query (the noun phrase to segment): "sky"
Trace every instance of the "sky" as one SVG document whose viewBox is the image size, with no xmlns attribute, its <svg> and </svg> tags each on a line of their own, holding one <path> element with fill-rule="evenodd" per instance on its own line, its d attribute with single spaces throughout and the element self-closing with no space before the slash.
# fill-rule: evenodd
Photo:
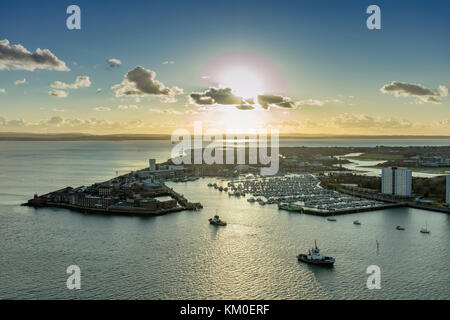
<svg viewBox="0 0 450 320">
<path fill-rule="evenodd" d="M 140 1 L 40 1 L 2 0 L 0 4 L 0 132 L 70 133 L 75 132 L 98 134 L 129 133 L 170 133 L 177 129 L 191 130 L 194 123 L 200 121 L 204 129 L 244 132 L 275 127 L 282 133 L 317 134 L 414 135 L 450 135 L 450 1 L 365 1 L 361 0 L 325 1 L 233 1 Z M 69 30 L 66 25 L 67 6 L 77 4 L 81 10 L 81 30 Z M 374 4 L 380 7 L 381 29 L 368 30 L 366 8 Z"/>
</svg>

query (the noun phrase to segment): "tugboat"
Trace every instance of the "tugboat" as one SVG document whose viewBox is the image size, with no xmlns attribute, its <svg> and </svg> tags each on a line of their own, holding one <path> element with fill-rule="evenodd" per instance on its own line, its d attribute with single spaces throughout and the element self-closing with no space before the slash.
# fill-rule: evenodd
<svg viewBox="0 0 450 320">
<path fill-rule="evenodd" d="M 320 250 L 317 246 L 316 240 L 315 242 L 315 247 L 312 248 L 308 253 L 309 254 L 299 254 L 297 257 L 298 261 L 301 261 L 306 263 L 315 264 L 326 265 L 331 266 L 335 263 L 335 258 L 326 256 L 320 254 Z"/>
<path fill-rule="evenodd" d="M 357 225 L 361 225 L 361 222 L 359 220 L 355 220 L 354 222 L 353 220 L 353 224 Z"/>
<path fill-rule="evenodd" d="M 226 222 L 221 220 L 218 215 L 215 215 L 214 218 L 210 218 L 208 219 L 211 225 L 212 224 L 218 226 L 226 226 L 227 224 Z"/>
<path fill-rule="evenodd" d="M 405 230 L 405 228 L 400 226 L 398 226 L 397 225 L 396 230 Z"/>
</svg>

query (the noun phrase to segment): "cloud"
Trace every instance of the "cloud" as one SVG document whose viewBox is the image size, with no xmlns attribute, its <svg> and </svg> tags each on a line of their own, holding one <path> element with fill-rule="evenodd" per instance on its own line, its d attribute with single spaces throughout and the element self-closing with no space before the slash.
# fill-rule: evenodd
<svg viewBox="0 0 450 320">
<path fill-rule="evenodd" d="M 425 102 L 439 103 L 441 102 L 439 98 L 437 98 L 441 95 L 437 91 L 429 89 L 425 87 L 420 84 L 406 83 L 404 82 L 394 81 L 389 84 L 384 85 L 380 90 L 383 93 L 392 93 L 396 96 L 404 96 L 415 97 L 420 99 Z"/>
<path fill-rule="evenodd" d="M 341 104 L 344 102 L 338 99 L 327 99 L 323 100 L 313 99 L 307 99 L 305 100 L 301 100 L 296 102 L 296 106 L 308 105 L 311 106 L 323 106 L 329 103 L 332 103 Z"/>
<path fill-rule="evenodd" d="M 203 92 L 194 92 L 189 95 L 189 100 L 190 104 L 198 106 L 217 105 L 232 105 L 241 110 L 253 110 L 257 105 L 253 99 L 244 99 L 234 94 L 231 88 L 219 88 L 211 87 Z M 292 108 L 296 107 L 296 103 L 291 98 L 272 94 L 257 95 L 257 102 L 262 108 L 267 109 L 270 107 L 287 108 Z"/>
<path fill-rule="evenodd" d="M 91 83 L 89 76 L 77 76 L 75 82 L 71 84 L 68 84 L 60 81 L 56 81 L 51 84 L 51 87 L 57 89 L 77 89 L 81 87 L 90 87 Z"/>
<path fill-rule="evenodd" d="M 6 89 L 2 88 L 0 88 L 0 93 L 6 93 Z"/>
<path fill-rule="evenodd" d="M 332 118 L 331 121 L 334 126 L 341 128 L 380 128 L 391 129 L 410 128 L 414 125 L 410 121 L 406 120 L 400 120 L 393 118 L 382 119 L 362 114 L 353 114 L 345 113 Z"/>
<path fill-rule="evenodd" d="M 60 116 L 55 116 L 51 118 L 46 121 L 47 124 L 56 125 L 58 126 L 64 123 L 64 119 Z"/>
<path fill-rule="evenodd" d="M 241 98 L 234 95 L 232 92 L 231 88 L 216 88 L 212 87 L 204 92 L 194 92 L 190 94 L 190 103 L 200 106 L 203 105 L 235 105 L 241 103 Z"/>
<path fill-rule="evenodd" d="M 151 108 L 148 111 L 152 113 L 167 114 L 177 115 L 181 115 L 184 113 L 172 108 L 163 109 Z"/>
<path fill-rule="evenodd" d="M 296 105 L 294 101 L 293 101 L 288 97 L 284 97 L 279 95 L 269 94 L 264 94 L 262 95 L 258 95 L 257 100 L 260 105 L 265 109 L 271 107 L 290 108 L 294 108 Z"/>
<path fill-rule="evenodd" d="M 59 98 L 66 98 L 68 95 L 69 94 L 65 91 L 61 90 L 50 90 L 49 93 L 49 95 Z"/>
<path fill-rule="evenodd" d="M 0 127 L 23 127 L 27 125 L 27 123 L 26 121 L 22 119 L 12 120 L 8 120 L 3 117 L 0 116 Z"/>
<path fill-rule="evenodd" d="M 96 132 L 103 131 L 101 132 L 109 133 L 113 130 L 124 130 L 122 129 L 133 130 L 144 125 L 141 120 L 134 120 L 119 122 L 121 121 L 112 121 L 93 118 L 86 119 L 72 118 L 64 118 L 60 116 L 53 116 L 53 117 L 36 121 L 27 121 L 22 119 L 12 120 L 8 120 L 0 116 L 0 128 L 21 128 L 26 127 L 32 130 L 35 129 L 43 129 L 45 130 L 55 128 L 59 128 L 63 131 L 68 131 L 73 132 L 73 130 L 80 131 L 87 131 L 85 130 Z"/>
<path fill-rule="evenodd" d="M 106 61 L 109 65 L 111 68 L 120 67 L 120 66 L 122 63 L 120 59 L 110 58 L 112 59 L 107 59 Z"/>
<path fill-rule="evenodd" d="M 27 81 L 25 77 L 23 80 L 16 80 L 14 83 L 14 85 L 18 85 L 27 83 Z"/>
<path fill-rule="evenodd" d="M 122 110 L 137 110 L 139 107 L 136 105 L 119 105 L 117 108 L 117 109 Z"/>
<path fill-rule="evenodd" d="M 439 89 L 441 93 L 441 96 L 445 96 L 444 97 L 449 95 L 450 93 L 450 88 L 443 85 L 441 85 L 440 84 Z"/>
<path fill-rule="evenodd" d="M 33 71 L 36 69 L 44 69 L 60 71 L 70 71 L 65 62 L 58 59 L 50 50 L 37 48 L 35 52 L 32 53 L 20 44 L 10 46 L 10 42 L 6 39 L 0 41 L 0 70 L 5 69 Z"/>
<path fill-rule="evenodd" d="M 237 105 L 236 108 L 240 110 L 253 110 L 254 108 L 255 107 L 250 104 L 239 104 L 241 105 Z"/>
<path fill-rule="evenodd" d="M 166 65 L 171 64 L 171 65 L 175 64 L 175 61 L 171 61 L 173 60 L 169 61 L 164 61 L 163 64 Z"/>
<path fill-rule="evenodd" d="M 111 108 L 103 106 L 99 106 L 99 107 L 92 108 L 96 111 L 103 112 L 107 112 L 111 111 Z"/>
<path fill-rule="evenodd" d="M 115 92 L 115 97 L 128 96 L 149 96 L 172 97 L 184 93 L 182 89 L 177 87 L 167 88 L 162 82 L 155 80 L 156 74 L 154 71 L 146 69 L 140 66 L 138 66 L 127 72 L 123 79 L 122 83 L 112 86 L 112 88 Z M 166 98 L 165 102 L 168 102 Z"/>
</svg>

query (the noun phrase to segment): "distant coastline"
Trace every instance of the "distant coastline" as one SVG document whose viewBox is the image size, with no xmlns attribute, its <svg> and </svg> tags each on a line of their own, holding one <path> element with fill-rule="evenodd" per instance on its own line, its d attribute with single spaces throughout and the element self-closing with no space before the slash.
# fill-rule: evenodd
<svg viewBox="0 0 450 320">
<path fill-rule="evenodd" d="M 139 140 L 171 140 L 171 134 L 118 134 L 98 135 L 78 133 L 53 134 L 51 133 L 26 133 L 4 132 L 0 134 L 0 141 L 116 141 Z M 287 140 L 299 139 L 312 140 L 320 140 L 333 139 L 348 140 L 357 139 L 364 140 L 389 139 L 396 140 L 410 140 L 414 139 L 423 140 L 450 140 L 450 136 L 438 136 L 416 135 L 325 135 L 289 134 L 280 134 L 280 140 Z"/>
</svg>

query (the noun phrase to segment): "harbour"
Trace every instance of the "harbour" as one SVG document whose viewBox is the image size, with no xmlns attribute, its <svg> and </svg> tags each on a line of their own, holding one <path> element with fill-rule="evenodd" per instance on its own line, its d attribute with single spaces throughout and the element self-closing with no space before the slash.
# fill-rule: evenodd
<svg viewBox="0 0 450 320">
<path fill-rule="evenodd" d="M 84 298 L 89 299 L 442 299 L 449 299 L 447 263 L 450 257 L 449 247 L 441 245 L 449 242 L 450 221 L 447 214 L 406 207 L 392 208 L 337 216 L 337 222 L 328 222 L 325 217 L 279 210 L 277 204 L 248 203 L 246 197 L 234 197 L 206 185 L 223 182 L 215 178 L 205 178 L 187 182 L 166 182 L 167 186 L 192 202 L 200 202 L 204 209 L 197 211 L 184 211 L 158 216 L 135 216 L 86 214 L 53 207 L 36 209 L 19 205 L 37 191 L 49 192 L 65 185 L 83 185 L 108 180 L 119 166 L 124 173 L 141 169 L 143 161 L 159 143 L 113 143 L 61 143 L 49 142 L 40 144 L 41 151 L 33 151 L 35 161 L 30 163 L 25 156 L 26 143 L 19 149 L 4 148 L 1 157 L 3 166 L 1 184 L 3 192 L 0 196 L 0 221 L 2 225 L 0 270 L 2 274 L 1 298 L 60 299 Z M 295 256 L 310 249 L 315 239 L 322 252 L 337 259 L 331 270 L 298 262 Z M 54 284 L 66 281 L 65 267 L 75 263 L 79 265 L 83 273 L 82 290 L 72 291 Z M 367 266 L 380 265 L 382 276 L 382 290 L 369 290 L 365 287 Z M 220 228 L 209 224 L 207 220 L 217 213 L 228 225 Z M 14 178 L 18 171 L 29 178 L 23 180 Z M 431 234 L 423 234 L 419 231 L 426 225 Z M 73 163 L 74 151 L 83 159 Z M 397 225 L 404 226 L 405 231 L 394 230 Z M 129 286 L 130 281 L 137 282 L 140 286 Z M 362 225 L 353 225 L 354 220 L 359 220 Z M 57 165 L 61 170 L 51 171 Z M 6 158 L 11 159 L 6 167 Z M 100 162 L 96 158 L 107 159 Z"/>
</svg>

